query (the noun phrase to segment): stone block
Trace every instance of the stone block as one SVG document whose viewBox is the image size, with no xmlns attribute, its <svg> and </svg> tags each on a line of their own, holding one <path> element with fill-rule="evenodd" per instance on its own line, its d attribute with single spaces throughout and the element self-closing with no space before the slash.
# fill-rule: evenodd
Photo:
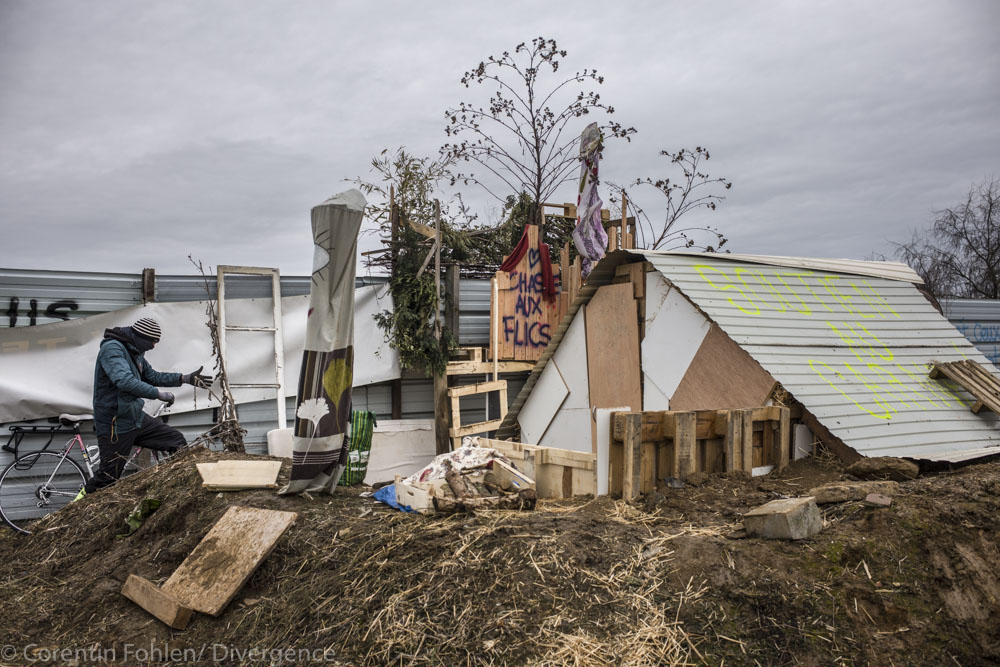
<svg viewBox="0 0 1000 667">
<path fill-rule="evenodd" d="M 822 515 L 813 497 L 774 500 L 752 510 L 744 516 L 744 525 L 749 536 L 770 539 L 798 540 L 808 538 L 820 532 L 823 526 Z"/>
<path fill-rule="evenodd" d="M 892 457 L 870 457 L 860 459 L 847 467 L 846 472 L 863 480 L 873 480 L 884 479 L 896 481 L 906 481 L 916 478 L 919 473 L 919 467 L 914 463 L 904 459 Z"/>
<path fill-rule="evenodd" d="M 888 507 L 892 505 L 892 498 L 881 494 L 872 493 L 865 496 L 865 502 L 875 506 Z"/>
<path fill-rule="evenodd" d="M 868 482 L 845 482 L 828 484 L 813 488 L 809 493 L 814 497 L 817 504 L 824 504 L 862 500 L 868 495 L 874 493 L 885 495 L 892 495 L 898 493 L 899 489 L 898 483 L 893 481 L 870 481 Z"/>
</svg>

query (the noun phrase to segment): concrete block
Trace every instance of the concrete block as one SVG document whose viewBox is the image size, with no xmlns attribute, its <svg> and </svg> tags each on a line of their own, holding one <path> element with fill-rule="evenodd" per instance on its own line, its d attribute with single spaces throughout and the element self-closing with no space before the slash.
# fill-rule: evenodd
<svg viewBox="0 0 1000 667">
<path fill-rule="evenodd" d="M 749 536 L 770 539 L 801 540 L 812 536 L 822 531 L 823 523 L 821 513 L 813 497 L 774 500 L 750 511 L 744 517 L 745 528 Z"/>
</svg>

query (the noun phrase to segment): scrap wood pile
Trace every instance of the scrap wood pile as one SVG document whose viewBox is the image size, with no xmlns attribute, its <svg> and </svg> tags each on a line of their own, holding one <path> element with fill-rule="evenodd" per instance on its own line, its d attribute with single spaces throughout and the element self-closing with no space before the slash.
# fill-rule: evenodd
<svg viewBox="0 0 1000 667">
<path fill-rule="evenodd" d="M 439 512 L 443 513 L 466 512 L 491 509 L 533 510 L 537 499 L 534 481 L 518 470 L 510 460 L 496 449 L 469 444 L 437 457 L 423 469 L 404 479 L 397 478 L 395 484 L 375 494 L 375 498 L 398 508 L 423 513 Z"/>
<path fill-rule="evenodd" d="M 825 484 L 850 482 L 843 469 L 796 461 L 781 474 L 758 479 L 734 474 L 706 475 L 695 484 L 648 496 L 634 504 L 606 498 L 540 501 L 532 512 L 502 510 L 421 517 L 394 511 L 347 488 L 328 498 L 278 497 L 273 490 L 218 492 L 205 490 L 195 464 L 219 461 L 220 454 L 194 450 L 86 498 L 49 517 L 30 538 L 0 532 L 0 603 L 5 610 L 3 642 L 16 645 L 121 647 L 124 642 L 180 648 L 216 643 L 261 649 L 328 649 L 341 664 L 431 663 L 534 664 L 983 664 L 1000 658 L 1000 583 L 995 572 L 1000 524 L 1000 463 L 976 465 L 951 474 L 898 482 L 892 506 L 879 508 L 851 498 L 824 508 L 825 530 L 803 542 L 728 538 L 751 508 Z M 130 573 L 162 587 L 233 505 L 296 513 L 296 519 L 218 617 L 200 614 L 182 631 L 172 631 L 119 593 Z M 123 517 L 147 496 L 162 499 L 161 507 L 129 538 L 115 539 Z"/>
</svg>

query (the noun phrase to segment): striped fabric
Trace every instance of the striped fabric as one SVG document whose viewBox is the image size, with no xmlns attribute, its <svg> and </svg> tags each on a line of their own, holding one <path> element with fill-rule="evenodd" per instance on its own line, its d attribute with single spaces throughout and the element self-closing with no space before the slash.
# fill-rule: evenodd
<svg viewBox="0 0 1000 667">
<path fill-rule="evenodd" d="M 374 428 L 377 424 L 375 413 L 368 411 L 351 411 L 348 460 L 345 470 L 341 479 L 341 483 L 349 486 L 360 484 L 364 479 L 366 475 Z"/>
</svg>

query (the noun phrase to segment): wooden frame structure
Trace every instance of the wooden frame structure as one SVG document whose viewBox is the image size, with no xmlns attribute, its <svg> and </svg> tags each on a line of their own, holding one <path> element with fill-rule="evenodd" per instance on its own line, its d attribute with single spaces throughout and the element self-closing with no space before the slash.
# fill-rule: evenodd
<svg viewBox="0 0 1000 667">
<path fill-rule="evenodd" d="M 788 465 L 791 448 L 791 424 L 789 407 L 769 406 L 750 409 L 613 413 L 611 423 L 611 445 L 609 456 L 610 492 L 628 499 L 654 491 L 668 476 L 683 480 L 693 472 L 717 472 L 739 470 L 751 473 L 754 468 L 773 465 L 779 470 Z"/>
<path fill-rule="evenodd" d="M 1000 381 L 980 364 L 974 361 L 966 359 L 959 361 L 942 363 L 938 362 L 934 364 L 929 373 L 929 378 L 936 379 L 946 377 L 954 381 L 975 397 L 975 401 L 971 407 L 971 412 L 978 414 L 984 406 L 995 413 L 1000 415 Z"/>
<path fill-rule="evenodd" d="M 569 498 L 577 495 L 596 494 L 596 458 L 595 454 L 509 441 L 480 438 L 479 445 L 496 449 L 513 461 L 518 468 L 535 481 L 538 498 L 556 499 Z"/>
<path fill-rule="evenodd" d="M 452 439 L 453 450 L 460 447 L 462 437 L 486 432 L 497 429 L 507 413 L 507 380 L 494 380 L 491 381 L 449 388 L 448 395 L 451 400 L 451 409 L 452 425 L 449 430 L 449 435 Z M 488 393 L 494 391 L 499 391 L 500 416 L 495 419 L 463 426 L 461 422 L 460 401 L 461 397 Z"/>
</svg>

